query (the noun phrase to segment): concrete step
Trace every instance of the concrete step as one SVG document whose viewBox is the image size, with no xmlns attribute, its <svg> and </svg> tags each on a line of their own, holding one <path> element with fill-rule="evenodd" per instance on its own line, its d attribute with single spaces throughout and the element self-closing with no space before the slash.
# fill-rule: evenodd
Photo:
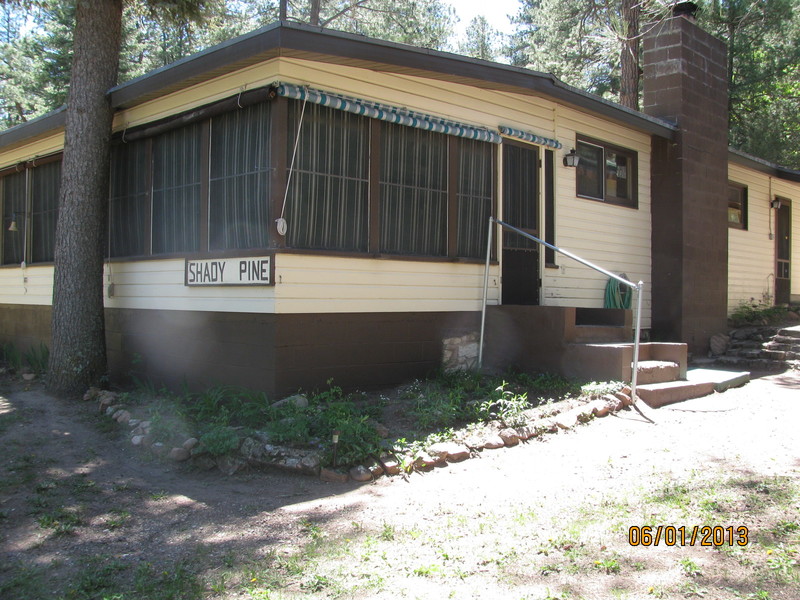
<svg viewBox="0 0 800 600">
<path fill-rule="evenodd" d="M 705 396 L 714 392 L 714 384 L 710 382 L 671 381 L 637 386 L 636 393 L 639 398 L 652 408 L 657 408 L 665 405 L 683 401 L 689 399 Z"/>
<path fill-rule="evenodd" d="M 643 385 L 673 381 L 680 378 L 680 364 L 670 361 L 648 360 L 639 362 L 637 372 L 637 384 Z"/>
<path fill-rule="evenodd" d="M 722 392 L 729 388 L 744 385 L 750 381 L 750 372 L 735 372 L 704 368 L 689 369 L 686 381 L 675 381 L 637 386 L 637 395 L 649 406 L 654 408 L 690 399 L 697 398 L 716 392 Z"/>
<path fill-rule="evenodd" d="M 631 334 L 630 328 L 621 326 L 605 325 L 576 325 L 574 328 L 574 337 L 569 342 L 576 343 L 588 344 L 597 343 L 624 343 L 629 341 Z"/>
</svg>

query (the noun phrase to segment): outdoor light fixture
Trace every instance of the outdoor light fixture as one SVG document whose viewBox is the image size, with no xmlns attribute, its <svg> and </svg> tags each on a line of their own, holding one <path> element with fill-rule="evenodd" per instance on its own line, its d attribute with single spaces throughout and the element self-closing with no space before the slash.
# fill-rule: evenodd
<svg viewBox="0 0 800 600">
<path fill-rule="evenodd" d="M 8 228 L 8 231 L 13 232 L 17 232 L 18 230 L 15 213 L 12 213 L 10 225 Z"/>
<path fill-rule="evenodd" d="M 563 162 L 564 166 L 574 168 L 578 166 L 580 157 L 579 157 L 574 148 L 569 151 L 570 152 L 563 157 Z"/>
<path fill-rule="evenodd" d="M 776 210 L 781 208 L 781 200 L 778 198 L 774 198 L 776 199 L 771 200 L 770 205 L 771 208 Z"/>
</svg>

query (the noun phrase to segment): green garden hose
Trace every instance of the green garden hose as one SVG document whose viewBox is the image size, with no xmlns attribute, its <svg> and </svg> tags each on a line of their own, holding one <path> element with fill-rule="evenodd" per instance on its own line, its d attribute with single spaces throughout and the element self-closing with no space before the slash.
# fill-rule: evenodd
<svg viewBox="0 0 800 600">
<path fill-rule="evenodd" d="M 609 278 L 605 289 L 604 308 L 617 308 L 630 309 L 632 300 L 632 288 L 625 286 L 621 289 L 619 281 L 613 278 Z M 627 279 L 626 273 L 620 275 L 623 279 Z"/>
</svg>

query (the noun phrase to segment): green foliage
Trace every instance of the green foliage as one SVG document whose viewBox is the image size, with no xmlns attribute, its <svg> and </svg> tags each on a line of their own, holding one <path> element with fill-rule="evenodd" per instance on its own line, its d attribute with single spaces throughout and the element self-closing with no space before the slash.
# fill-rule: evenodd
<svg viewBox="0 0 800 600">
<path fill-rule="evenodd" d="M 239 445 L 239 437 L 234 430 L 226 426 L 215 424 L 199 438 L 199 442 L 204 450 L 213 456 L 221 456 L 229 453 L 237 449 Z"/>
<path fill-rule="evenodd" d="M 14 344 L 9 342 L 3 345 L 2 349 L 3 353 L 3 359 L 14 372 L 20 372 L 22 368 L 22 357 L 19 351 Z"/>
<path fill-rule="evenodd" d="M 482 419 L 487 420 L 499 420 L 507 427 L 516 427 L 524 424 L 525 420 L 524 411 L 531 407 L 527 399 L 527 393 L 516 394 L 506 388 L 508 384 L 504 380 L 501 385 L 497 387 L 492 395 L 480 405 L 479 414 Z"/>
<path fill-rule="evenodd" d="M 35 374 L 42 375 L 47 371 L 49 360 L 49 349 L 45 344 L 40 342 L 39 346 L 33 346 L 25 353 L 24 357 L 26 362 Z"/>
<path fill-rule="evenodd" d="M 600 397 L 606 394 L 612 394 L 621 390 L 626 385 L 622 382 L 613 381 L 607 382 L 595 382 L 593 381 L 583 385 L 580 389 L 582 396 L 591 397 Z"/>
<path fill-rule="evenodd" d="M 748 325 L 762 325 L 779 323 L 786 318 L 787 308 L 782 306 L 771 306 L 762 304 L 742 302 L 731 314 L 729 318 L 730 324 L 735 327 L 740 327 Z"/>
</svg>

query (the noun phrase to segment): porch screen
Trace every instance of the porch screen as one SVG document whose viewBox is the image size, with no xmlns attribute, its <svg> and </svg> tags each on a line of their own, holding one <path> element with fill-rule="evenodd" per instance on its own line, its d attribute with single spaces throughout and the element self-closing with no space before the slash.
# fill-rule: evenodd
<svg viewBox="0 0 800 600">
<path fill-rule="evenodd" d="M 380 174 L 380 190 L 381 252 L 395 254 L 445 256 L 447 252 L 447 186 L 448 180 L 447 139 L 444 135 L 396 125 L 385 125 L 382 140 Z"/>
<path fill-rule="evenodd" d="M 210 150 L 209 246 L 211 250 L 259 248 L 268 246 L 270 176 L 271 159 L 270 154 L 270 104 L 262 102 L 212 118 Z"/>
<path fill-rule="evenodd" d="M 24 260 L 24 245 L 26 226 L 26 172 L 24 171 L 5 176 L 2 181 L 3 232 L 2 230 L 3 247 L 2 264 L 21 264 Z M 13 219 L 17 226 L 17 231 L 7 231 Z"/>
<path fill-rule="evenodd" d="M 147 140 L 119 144 L 112 149 L 111 160 L 110 227 L 110 257 L 146 255 L 150 250 L 146 243 L 146 230 L 149 226 L 149 193 Z"/>
<path fill-rule="evenodd" d="M 153 254 L 162 254 L 200 250 L 200 207 L 201 128 L 199 124 L 193 124 L 158 136 L 153 142 L 153 169 L 152 250 Z"/>
<path fill-rule="evenodd" d="M 351 251 L 367 251 L 368 241 L 369 119 L 353 114 L 312 104 L 305 107 L 288 199 L 286 216 L 288 224 L 287 241 L 291 247 Z M 289 116 L 289 132 L 297 132 L 302 107 L 302 102 L 291 102 Z M 287 152 L 291 158 L 294 142 L 294 134 L 288 137 Z"/>
<path fill-rule="evenodd" d="M 54 260 L 55 233 L 58 210 L 58 199 L 60 186 L 61 166 L 61 160 L 34 167 L 31 173 L 31 209 L 32 225 L 31 259 L 32 263 L 43 262 L 50 262 Z"/>
<path fill-rule="evenodd" d="M 458 209 L 458 256 L 464 257 L 481 258 L 486 253 L 488 219 L 491 214 L 493 182 L 492 171 L 492 146 L 485 143 L 461 139 L 458 144 L 459 154 L 459 171 L 457 197 Z"/>
</svg>

